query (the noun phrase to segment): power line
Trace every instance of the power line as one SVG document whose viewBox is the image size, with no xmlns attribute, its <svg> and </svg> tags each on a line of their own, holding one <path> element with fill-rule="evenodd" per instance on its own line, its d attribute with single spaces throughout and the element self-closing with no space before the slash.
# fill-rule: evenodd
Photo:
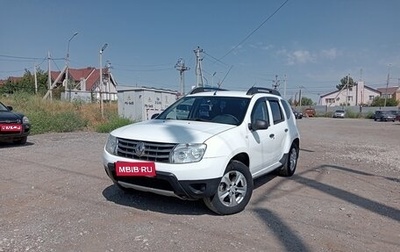
<svg viewBox="0 0 400 252">
<path fill-rule="evenodd" d="M 238 44 L 230 50 L 224 55 L 218 60 L 220 60 L 227 56 L 228 55 L 232 52 L 238 47 L 241 45 L 248 39 L 257 31 L 267 22 L 285 5 L 289 0 L 287 0 L 282 4 L 266 19 L 255 29 L 248 35 Z"/>
<path fill-rule="evenodd" d="M 17 56 L 12 55 L 8 55 L 0 54 L 0 57 L 12 59 L 16 59 L 32 61 L 39 60 L 47 59 L 47 57 L 42 58 L 34 57 Z M 65 60 L 65 58 L 51 58 L 54 60 Z"/>
<path fill-rule="evenodd" d="M 36 60 L 40 60 L 44 58 L 29 57 L 15 56 L 10 55 L 6 55 L 0 54 L 0 57 L 14 59 L 28 60 L 32 61 Z"/>
</svg>

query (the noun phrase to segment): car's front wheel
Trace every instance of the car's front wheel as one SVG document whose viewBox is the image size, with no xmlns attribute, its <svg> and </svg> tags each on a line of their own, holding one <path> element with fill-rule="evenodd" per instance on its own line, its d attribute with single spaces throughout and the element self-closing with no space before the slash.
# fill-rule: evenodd
<svg viewBox="0 0 400 252">
<path fill-rule="evenodd" d="M 251 197 L 254 185 L 252 177 L 248 167 L 242 163 L 238 161 L 231 161 L 228 165 L 222 178 L 217 188 L 216 193 L 211 197 L 203 199 L 205 203 L 208 208 L 218 214 L 225 215 L 237 213 L 241 211 L 245 208 L 249 201 Z"/>
</svg>

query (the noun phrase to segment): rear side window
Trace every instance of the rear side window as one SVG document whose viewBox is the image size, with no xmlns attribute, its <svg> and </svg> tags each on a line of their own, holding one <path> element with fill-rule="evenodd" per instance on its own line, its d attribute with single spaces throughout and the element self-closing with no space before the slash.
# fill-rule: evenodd
<svg viewBox="0 0 400 252">
<path fill-rule="evenodd" d="M 284 108 L 287 119 L 289 119 L 293 113 L 289 105 L 285 100 L 281 100 L 283 107 Z"/>
<path fill-rule="evenodd" d="M 278 100 L 269 100 L 269 103 L 271 108 L 273 120 L 274 124 L 277 124 L 283 121 L 284 121 L 284 116 L 283 114 Z"/>
</svg>

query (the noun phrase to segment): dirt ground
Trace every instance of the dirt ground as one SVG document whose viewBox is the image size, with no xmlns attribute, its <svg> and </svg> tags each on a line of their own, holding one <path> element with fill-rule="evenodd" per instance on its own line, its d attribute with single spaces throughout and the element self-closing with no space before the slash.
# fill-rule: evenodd
<svg viewBox="0 0 400 252">
<path fill-rule="evenodd" d="M 0 251 L 347 251 L 400 251 L 400 123 L 353 119 L 303 118 L 298 123 L 301 134 L 301 149 L 297 171 L 293 177 L 285 178 L 269 175 L 256 181 L 256 187 L 249 205 L 243 212 L 229 216 L 217 216 L 207 209 L 201 201 L 187 201 L 145 193 L 125 194 L 113 185 L 106 175 L 101 162 L 102 148 L 108 135 L 86 132 L 36 135 L 28 137 L 28 143 L 23 146 L 0 144 Z"/>
</svg>

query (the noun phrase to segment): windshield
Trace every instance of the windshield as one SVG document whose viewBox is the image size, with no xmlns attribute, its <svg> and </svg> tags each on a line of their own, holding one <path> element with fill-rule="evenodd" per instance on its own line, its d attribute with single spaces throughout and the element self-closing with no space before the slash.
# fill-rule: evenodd
<svg viewBox="0 0 400 252">
<path fill-rule="evenodd" d="M 0 111 L 8 111 L 8 108 L 1 103 L 0 104 Z"/>
<path fill-rule="evenodd" d="M 242 123 L 249 104 L 249 98 L 233 97 L 209 96 L 196 96 L 194 97 L 184 97 L 169 107 L 159 115 L 156 119 L 185 120 L 202 121 L 238 125 Z"/>
</svg>

